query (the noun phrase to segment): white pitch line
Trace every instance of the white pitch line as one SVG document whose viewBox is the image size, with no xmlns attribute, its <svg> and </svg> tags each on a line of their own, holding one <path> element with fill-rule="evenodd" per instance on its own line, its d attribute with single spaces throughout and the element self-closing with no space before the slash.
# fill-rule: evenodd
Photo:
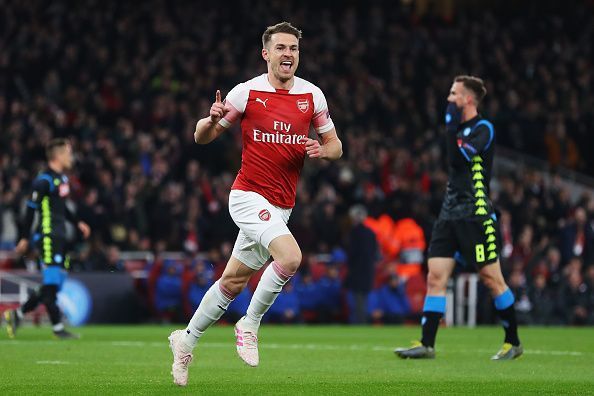
<svg viewBox="0 0 594 396">
<path fill-rule="evenodd" d="M 261 343 L 259 347 L 265 349 L 298 350 L 316 350 L 339 351 L 357 351 L 392 352 L 395 348 L 386 346 L 350 345 L 308 344 L 295 344 Z M 151 347 L 162 348 L 167 346 L 167 342 L 155 342 L 133 341 L 92 341 L 86 340 L 85 343 L 91 343 L 103 345 L 109 345 L 121 347 Z M 531 349 L 527 349 L 524 354 L 531 355 L 572 356 L 582 356 L 588 354 L 580 351 L 568 351 Z M 0 345 L 28 344 L 43 345 L 63 345 L 64 341 L 44 341 L 0 340 Z M 444 348 L 439 348 L 442 352 L 467 353 L 493 353 L 493 350 L 482 349 L 474 350 L 465 349 L 463 350 Z M 200 348 L 231 348 L 234 343 L 209 342 L 200 343 Z M 38 363 L 41 364 L 53 364 L 51 363 Z"/>
<path fill-rule="evenodd" d="M 69 364 L 71 363 L 66 361 L 50 360 L 43 360 L 41 361 L 36 361 L 36 364 L 49 365 L 64 365 Z"/>
</svg>

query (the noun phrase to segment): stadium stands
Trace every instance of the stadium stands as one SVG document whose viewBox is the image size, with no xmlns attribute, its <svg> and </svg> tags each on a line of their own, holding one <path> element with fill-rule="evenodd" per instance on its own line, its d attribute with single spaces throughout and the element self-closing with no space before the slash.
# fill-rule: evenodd
<svg viewBox="0 0 594 396">
<path fill-rule="evenodd" d="M 118 262 L 119 251 L 162 251 L 210 252 L 223 262 L 237 231 L 227 211 L 228 192 L 240 162 L 240 136 L 235 129 L 208 146 L 195 146 L 192 135 L 197 118 L 206 114 L 217 87 L 225 94 L 235 84 L 266 68 L 259 54 L 260 36 L 265 26 L 287 18 L 304 30 L 299 75 L 318 83 L 326 94 L 331 113 L 344 144 L 345 158 L 335 164 L 307 163 L 290 225 L 306 256 L 330 253 L 334 248 L 343 247 L 349 231 L 348 210 L 353 204 L 363 204 L 374 219 L 385 213 L 395 220 L 412 217 L 428 237 L 445 188 L 444 153 L 440 138 L 445 97 L 454 75 L 471 72 L 485 78 L 489 90 L 483 111 L 496 125 L 498 144 L 545 160 L 550 168 L 516 173 L 500 172 L 493 183 L 493 198 L 504 226 L 504 272 L 526 309 L 525 323 L 594 323 L 594 194 L 591 187 L 575 199 L 554 173 L 558 166 L 594 174 L 592 129 L 594 125 L 593 15 L 591 2 L 576 2 L 575 7 L 552 11 L 527 1 L 522 16 L 511 17 L 502 10 L 460 12 L 451 20 L 430 13 L 421 17 L 407 6 L 385 1 L 327 3 L 275 1 L 255 4 L 248 0 L 223 4 L 207 11 L 190 2 L 59 2 L 5 1 L 0 14 L 0 249 L 9 250 L 15 245 L 17 221 L 22 211 L 31 180 L 43 164 L 43 146 L 51 137 L 68 137 L 74 141 L 79 160 L 71 181 L 81 217 L 93 227 L 90 243 L 75 242 L 79 270 L 140 270 L 137 260 L 129 264 Z M 182 287 L 181 271 L 174 267 L 151 278 L 157 312 L 170 312 L 172 306 L 187 315 L 179 294 L 168 294 L 167 284 Z M 376 271 L 380 277 L 393 270 L 395 261 L 383 260 Z M 533 302 L 545 297 L 556 303 L 545 313 Z M 302 286 L 296 285 L 286 300 L 290 310 Z M 492 322 L 491 308 L 485 308 L 481 322 Z M 197 295 L 186 278 L 183 289 Z M 290 320 L 284 311 L 276 314 L 279 321 Z M 554 172 L 545 179 L 542 171 Z"/>
</svg>

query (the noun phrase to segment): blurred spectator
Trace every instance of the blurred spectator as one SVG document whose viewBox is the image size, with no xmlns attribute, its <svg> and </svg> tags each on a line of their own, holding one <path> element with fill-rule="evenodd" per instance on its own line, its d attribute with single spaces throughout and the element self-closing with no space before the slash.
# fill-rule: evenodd
<svg viewBox="0 0 594 396">
<path fill-rule="evenodd" d="M 410 305 L 406 296 L 404 285 L 396 274 L 393 274 L 386 285 L 372 291 L 369 296 L 368 308 L 368 312 L 371 319 L 372 323 L 380 323 L 399 324 L 403 322 L 406 317 L 410 312 Z"/>
<path fill-rule="evenodd" d="M 554 294 L 551 290 L 547 288 L 547 282 L 544 274 L 539 274 L 535 276 L 532 286 L 529 289 L 529 299 L 531 303 L 531 317 L 530 324 L 545 325 L 555 324 L 554 313 L 554 308 L 556 303 Z"/>
<path fill-rule="evenodd" d="M 178 321 L 183 319 L 182 306 L 182 280 L 181 276 L 182 270 L 181 264 L 172 260 L 167 260 L 163 265 L 163 269 L 156 282 L 155 293 L 155 307 L 160 317 L 165 320 L 176 320 Z"/>
<path fill-rule="evenodd" d="M 581 273 L 577 271 L 572 271 L 567 277 L 557 296 L 557 313 L 562 321 L 562 323 L 573 325 L 583 325 L 587 323 L 588 319 L 588 305 L 589 301 L 588 288 L 582 279 Z"/>
<path fill-rule="evenodd" d="M 323 297 L 318 282 L 315 282 L 310 272 L 301 268 L 299 272 L 293 279 L 294 286 L 297 294 L 304 321 L 309 322 L 318 322 L 320 319 L 318 313 L 319 302 Z"/>
<path fill-rule="evenodd" d="M 349 212 L 352 223 L 352 227 L 348 237 L 347 250 L 347 255 L 348 273 L 345 286 L 352 296 L 351 315 L 351 323 L 365 323 L 367 316 L 367 298 L 372 288 L 375 269 L 375 265 L 378 260 L 378 247 L 375 235 L 372 231 L 363 224 L 363 222 L 367 216 L 365 208 L 359 204 L 351 208 Z"/>
<path fill-rule="evenodd" d="M 212 285 L 212 271 L 206 271 L 206 270 L 203 264 L 199 264 L 193 272 L 192 281 L 188 289 L 188 294 L 187 298 L 189 299 L 191 308 L 191 314 L 193 314 L 198 307 L 202 299 L 211 285 Z"/>
<path fill-rule="evenodd" d="M 574 214 L 573 221 L 561 230 L 560 241 L 561 251 L 563 263 L 567 263 L 570 258 L 575 256 L 580 257 L 586 262 L 591 262 L 594 257 L 594 230 L 591 222 L 588 221 L 585 209 L 581 207 L 577 207 Z"/>
<path fill-rule="evenodd" d="M 331 260 L 326 267 L 326 272 L 317 282 L 318 291 L 320 298 L 316 309 L 319 314 L 319 318 L 321 322 L 338 321 L 341 317 L 343 311 L 342 296 L 342 280 L 340 276 L 340 267 L 346 263 L 346 253 L 340 249 L 334 249 Z"/>
</svg>

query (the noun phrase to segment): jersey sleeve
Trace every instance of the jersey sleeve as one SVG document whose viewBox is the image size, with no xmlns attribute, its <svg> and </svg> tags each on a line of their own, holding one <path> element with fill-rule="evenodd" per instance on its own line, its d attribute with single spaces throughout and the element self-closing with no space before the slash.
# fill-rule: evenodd
<svg viewBox="0 0 594 396">
<path fill-rule="evenodd" d="M 322 134 L 331 130 L 334 128 L 334 125 L 330 115 L 326 99 L 322 91 L 317 89 L 313 92 L 314 108 L 314 114 L 312 120 L 313 125 L 315 129 L 318 134 Z"/>
<path fill-rule="evenodd" d="M 224 102 L 228 113 L 218 123 L 225 128 L 227 128 L 240 119 L 245 110 L 249 94 L 249 89 L 244 82 L 235 86 L 227 95 Z"/>
<path fill-rule="evenodd" d="M 33 183 L 32 188 L 32 192 L 30 198 L 27 202 L 27 206 L 29 206 L 34 209 L 38 209 L 41 202 L 44 196 L 48 195 L 53 182 L 53 179 L 48 175 L 41 175 L 36 178 Z"/>
<path fill-rule="evenodd" d="M 467 136 L 462 136 L 462 138 L 458 140 L 458 145 L 459 149 L 467 160 L 470 161 L 472 156 L 483 153 L 485 151 L 493 144 L 494 138 L 494 129 L 492 124 L 487 121 L 480 121 Z"/>
<path fill-rule="evenodd" d="M 53 181 L 51 177 L 47 175 L 41 175 L 35 179 L 33 183 L 31 196 L 27 201 L 27 207 L 24 220 L 19 230 L 19 239 L 28 239 L 31 229 L 32 224 L 34 219 L 35 211 L 39 209 L 42 200 L 50 191 Z"/>
</svg>

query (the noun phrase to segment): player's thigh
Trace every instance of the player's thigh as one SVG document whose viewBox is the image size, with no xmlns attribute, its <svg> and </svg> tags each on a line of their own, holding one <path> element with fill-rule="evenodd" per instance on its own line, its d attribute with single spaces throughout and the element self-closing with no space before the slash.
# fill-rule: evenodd
<svg viewBox="0 0 594 396">
<path fill-rule="evenodd" d="M 234 262 L 238 262 L 255 272 L 263 266 L 270 257 L 269 250 L 248 236 L 244 231 L 240 229 L 232 251 L 232 258 Z M 231 270 L 237 266 L 236 263 L 231 268 Z"/>
<path fill-rule="evenodd" d="M 499 226 L 495 218 L 487 218 L 489 219 L 466 220 L 462 220 L 455 223 L 454 228 L 455 233 L 460 245 L 460 251 L 466 263 L 470 265 L 474 265 L 479 270 L 484 267 L 493 263 L 497 262 L 499 258 L 500 234 L 498 230 Z"/>
<path fill-rule="evenodd" d="M 428 253 L 429 260 L 436 258 L 454 258 L 457 251 L 459 251 L 459 244 L 453 229 L 451 220 L 438 219 L 435 223 L 433 227 L 431 239 L 429 244 Z"/>
<path fill-rule="evenodd" d="M 247 283 L 251 277 L 256 271 L 255 269 L 251 268 L 245 264 L 240 260 L 232 255 L 229 260 L 221 277 L 223 283 L 228 287 L 227 283 L 230 283 L 236 286 L 243 288 Z"/>
<path fill-rule="evenodd" d="M 59 238 L 53 238 L 49 235 L 40 238 L 37 242 L 37 245 L 40 253 L 39 260 L 42 270 L 42 281 L 43 285 L 54 285 L 60 290 L 65 282 L 67 274 L 65 266 L 68 262 L 68 258 L 65 251 L 66 244 L 64 240 Z"/>
<path fill-rule="evenodd" d="M 260 244 L 267 249 L 273 239 L 281 235 L 291 234 L 286 224 L 288 222 L 291 211 L 290 209 L 284 209 L 274 206 L 265 198 L 257 193 L 237 190 L 232 190 L 229 197 L 229 212 L 233 220 L 243 233 L 252 240 Z"/>
</svg>

